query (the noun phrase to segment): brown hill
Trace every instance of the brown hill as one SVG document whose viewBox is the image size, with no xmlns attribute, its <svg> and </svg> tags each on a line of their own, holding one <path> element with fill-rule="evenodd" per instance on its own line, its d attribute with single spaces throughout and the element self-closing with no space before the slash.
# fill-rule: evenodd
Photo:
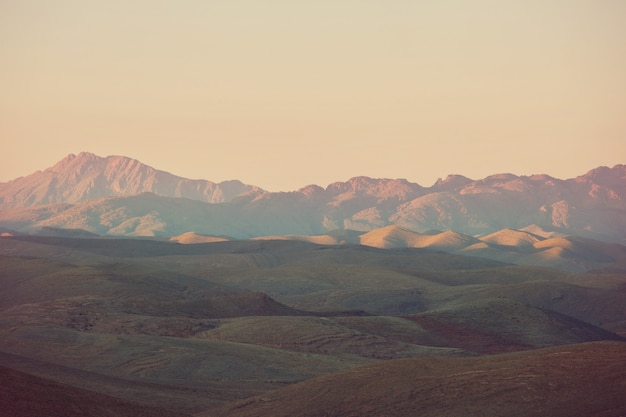
<svg viewBox="0 0 626 417">
<path fill-rule="evenodd" d="M 254 240 L 291 240 L 307 242 L 323 245 L 335 245 L 339 244 L 346 243 L 345 240 L 337 237 L 326 234 L 320 235 L 283 235 L 267 236 L 263 236 L 252 238 Z"/>
<path fill-rule="evenodd" d="M 164 317 L 175 316 L 190 318 L 209 318 L 276 315 L 301 315 L 305 313 L 283 305 L 261 292 L 254 292 L 217 285 L 200 278 L 169 271 L 159 271 L 151 268 L 120 263 L 87 267 L 40 259 L 31 259 L 26 261 L 22 258 L 0 256 L 1 271 L 0 276 L 0 308 L 18 307 L 33 320 L 37 318 L 61 325 L 75 327 L 78 316 L 84 325 L 82 330 L 93 327 L 101 316 L 123 312 L 132 314 Z M 46 314 L 51 309 L 55 314 Z M 9 310 L 16 313 L 20 310 Z"/>
<path fill-rule="evenodd" d="M 536 243 L 545 240 L 541 237 L 533 234 L 529 232 L 510 229 L 503 229 L 496 232 L 480 237 L 481 241 L 494 245 L 510 247 L 517 249 L 525 249 L 528 247 L 532 247 Z"/>
<path fill-rule="evenodd" d="M 13 417 L 56 417 L 60 416 L 67 417 L 182 417 L 190 415 L 155 407 L 144 406 L 117 398 L 56 382 L 27 374 L 0 366 L 0 404 L 2 404 L 2 415 Z"/>
<path fill-rule="evenodd" d="M 582 238 L 575 236 L 544 238 L 525 232 L 506 229 L 480 238 L 483 243 L 469 246 L 457 252 L 466 255 L 475 256 L 524 265 L 544 266 L 574 272 L 580 272 L 609 267 L 623 268 L 626 264 L 626 249 L 624 245 L 607 243 L 592 239 Z"/>
<path fill-rule="evenodd" d="M 626 248 L 622 245 L 606 243 L 590 239 L 586 239 L 574 236 L 568 237 L 556 237 L 537 242 L 533 245 L 536 249 L 557 248 L 561 248 L 568 251 L 573 255 L 590 261 L 601 262 L 619 262 L 626 257 Z"/>
<path fill-rule="evenodd" d="M 170 238 L 169 240 L 175 242 L 183 244 L 190 244 L 209 243 L 225 241 L 230 240 L 229 238 L 220 236 L 212 236 L 200 234 L 192 232 L 186 232 L 186 233 L 176 236 Z"/>
<path fill-rule="evenodd" d="M 482 354 L 489 354 L 592 341 L 607 340 L 622 340 L 619 336 L 571 317 L 527 305 L 505 298 L 485 299 L 474 302 L 446 307 L 407 317 L 427 330 L 423 344 L 453 347 Z"/>
<path fill-rule="evenodd" d="M 427 417 L 488 416 L 535 417 L 620 417 L 626 415 L 626 379 L 622 378 L 626 370 L 626 344 L 615 342 L 601 342 L 474 358 L 446 358 L 400 359 L 357 368 L 318 378 L 231 404 L 221 409 L 198 414 L 198 417 L 298 416 L 302 417 L 333 416 L 349 417 L 382 415 L 402 417 L 416 415 Z"/>
<path fill-rule="evenodd" d="M 481 354 L 616 337 L 600 328 L 623 332 L 626 313 L 626 279 L 623 272 L 584 274 L 573 274 L 546 268 L 512 266 L 488 260 L 416 248 L 381 249 L 357 245 L 326 245 L 284 240 L 238 240 L 186 245 L 152 239 L 76 238 L 41 236 L 1 237 L 0 243 L 0 365 L 136 403 L 193 413 L 342 370 L 387 359 Z M 351 237 L 343 231 L 330 236 Z"/>
<path fill-rule="evenodd" d="M 246 343 L 287 350 L 337 356 L 350 355 L 380 359 L 427 356 L 455 356 L 468 354 L 461 349 L 438 346 L 420 345 L 399 340 L 397 335 L 392 335 L 377 327 L 367 326 L 377 323 L 381 326 L 390 326 L 400 328 L 406 333 L 401 337 L 407 341 L 417 339 L 423 330 L 418 326 L 406 320 L 401 326 L 397 323 L 402 319 L 390 317 L 356 317 L 352 316 L 340 317 L 244 317 L 219 321 L 214 328 L 199 333 L 195 337 L 204 339 Z"/>
<path fill-rule="evenodd" d="M 360 243 L 367 246 L 382 248 L 425 248 L 450 252 L 455 252 L 479 241 L 471 236 L 464 235 L 450 230 L 432 234 L 420 234 L 398 226 L 392 225 L 370 231 L 360 236 Z"/>
<path fill-rule="evenodd" d="M 510 229 L 505 229 L 477 238 L 449 230 L 444 232 L 418 233 L 402 227 L 391 225 L 369 231 L 360 235 L 360 244 L 380 248 L 422 248 L 485 258 L 510 263 L 550 267 L 575 272 L 579 272 L 608 267 L 619 267 L 626 266 L 626 246 L 607 243 L 591 239 L 585 239 L 573 236 L 545 238 L 529 232 Z"/>
</svg>

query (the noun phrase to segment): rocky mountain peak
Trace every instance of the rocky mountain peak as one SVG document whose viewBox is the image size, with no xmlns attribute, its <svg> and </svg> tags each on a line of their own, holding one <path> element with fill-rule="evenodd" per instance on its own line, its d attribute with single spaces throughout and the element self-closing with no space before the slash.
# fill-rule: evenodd
<svg viewBox="0 0 626 417">
<path fill-rule="evenodd" d="M 583 182 L 592 182 L 599 185 L 606 186 L 618 186 L 626 184 L 626 165 L 620 164 L 611 168 L 604 166 L 599 167 L 591 170 L 585 174 L 576 178 L 576 181 Z"/>
<path fill-rule="evenodd" d="M 88 152 L 82 152 L 77 155 L 70 154 L 50 168 L 0 185 L 0 209 L 62 203 L 75 203 L 98 198 L 128 196 L 149 192 L 166 197 L 181 197 L 213 203 L 226 202 L 246 193 L 263 191 L 258 187 L 246 185 L 236 180 L 218 184 L 204 180 L 189 180 L 148 166 L 137 160 L 123 156 L 109 156 L 104 158 Z"/>
<path fill-rule="evenodd" d="M 456 174 L 451 174 L 444 179 L 440 178 L 436 181 L 432 188 L 438 191 L 448 190 L 463 186 L 468 184 L 474 181 L 464 176 Z"/>
<path fill-rule="evenodd" d="M 341 195 L 346 196 L 350 195 L 357 196 L 365 196 L 374 197 L 380 199 L 395 198 L 404 201 L 415 197 L 423 192 L 424 188 L 418 184 L 409 182 L 405 179 L 371 178 L 363 176 L 354 177 L 345 182 L 338 182 L 330 184 L 326 189 L 329 194 L 338 196 Z"/>
</svg>

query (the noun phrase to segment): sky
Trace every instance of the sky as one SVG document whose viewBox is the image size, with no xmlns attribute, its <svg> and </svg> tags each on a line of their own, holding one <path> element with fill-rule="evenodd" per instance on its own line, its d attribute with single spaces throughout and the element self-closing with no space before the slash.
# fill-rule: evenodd
<svg viewBox="0 0 626 417">
<path fill-rule="evenodd" d="M 626 163 L 626 0 L 437 0 L 174 0 L 0 0 L 0 183 L 50 167 L 70 153 L 92 152 L 101 156 L 124 155 L 180 176 L 218 181 L 236 179 L 273 191 L 291 191 L 313 183 L 323 186 L 361 175 L 379 178 L 402 178 L 427 186 L 452 173 L 476 179 L 503 172 L 525 175 L 544 173 L 560 178 L 573 178 L 596 167 Z"/>
</svg>

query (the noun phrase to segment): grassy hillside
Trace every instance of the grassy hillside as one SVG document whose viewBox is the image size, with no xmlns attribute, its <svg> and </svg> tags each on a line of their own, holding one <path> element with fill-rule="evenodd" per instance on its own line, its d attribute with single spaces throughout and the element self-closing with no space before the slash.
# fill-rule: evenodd
<svg viewBox="0 0 626 417">
<path fill-rule="evenodd" d="M 478 258 L 414 248 L 383 249 L 346 244 L 334 246 L 287 240 L 227 241 L 184 245 L 164 241 L 120 239 L 92 239 L 33 236 L 0 238 L 0 365 L 50 382 L 112 397 L 139 406 L 156 406 L 168 412 L 199 413 L 220 409 L 226 416 L 249 408 L 227 408 L 236 401 L 261 394 L 261 399 L 286 387 L 292 389 L 323 376 L 350 375 L 365 366 L 392 364 L 398 359 L 423 360 L 422 366 L 471 366 L 456 357 L 491 357 L 495 353 L 520 351 L 531 352 L 550 346 L 577 346 L 590 341 L 619 340 L 626 327 L 626 275 L 619 270 L 577 274 L 539 267 L 516 266 Z M 384 391 L 392 397 L 406 394 L 393 381 Z M 25 385 L 39 386 L 38 380 L 25 378 Z M 395 371 L 381 369 L 383 376 Z M 69 396 L 82 396 L 68 389 Z"/>
<path fill-rule="evenodd" d="M 392 360 L 319 378 L 235 403 L 220 410 L 213 410 L 197 416 L 231 417 L 280 416 L 342 416 L 349 417 L 381 415 L 401 417 L 415 415 L 427 417 L 490 416 L 537 417 L 541 416 L 564 417 L 589 416 L 620 417 L 626 413 L 626 402 L 623 395 L 626 390 L 626 344 L 602 342 L 475 358 L 441 358 Z"/>
</svg>

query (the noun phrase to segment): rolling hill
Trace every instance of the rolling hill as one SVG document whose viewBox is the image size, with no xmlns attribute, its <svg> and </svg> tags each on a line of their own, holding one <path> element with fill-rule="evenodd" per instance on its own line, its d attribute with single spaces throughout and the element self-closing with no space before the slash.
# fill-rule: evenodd
<svg viewBox="0 0 626 417">
<path fill-rule="evenodd" d="M 0 366 L 11 369 L 24 388 L 18 395 L 11 384 L 4 387 L 12 399 L 28 398 L 33 404 L 15 410 L 42 410 L 37 394 L 42 387 L 83 405 L 82 412 L 105 413 L 104 405 L 142 412 L 151 406 L 171 414 L 226 415 L 263 410 L 255 402 L 275 397 L 276 415 L 282 413 L 283 388 L 304 407 L 310 407 L 299 388 L 309 392 L 343 416 L 343 405 L 306 384 L 323 379 L 333 391 L 346 375 L 368 376 L 369 368 L 392 378 L 384 381 L 389 398 L 406 395 L 396 379 L 395 360 L 409 360 L 401 366 L 410 370 L 414 363 L 432 370 L 441 364 L 443 373 L 412 375 L 418 385 L 444 383 L 466 366 L 470 376 L 501 365 L 502 352 L 521 352 L 519 366 L 541 369 L 552 353 L 540 349 L 560 347 L 562 353 L 585 346 L 610 346 L 609 350 L 587 350 L 584 355 L 620 354 L 617 345 L 588 345 L 588 341 L 621 341 L 626 331 L 626 277 L 623 272 L 572 273 L 546 268 L 509 265 L 500 262 L 421 248 L 379 248 L 353 244 L 329 245 L 296 240 L 228 240 L 207 243 L 185 244 L 151 239 L 17 236 L 0 238 Z M 613 377 L 601 361 L 597 372 L 575 374 L 562 388 L 532 398 L 558 403 L 563 392 L 590 381 L 608 386 Z M 450 407 L 465 407 L 473 396 L 474 379 L 461 387 L 450 386 L 459 394 L 450 401 Z M 531 379 L 535 387 L 553 386 L 558 370 L 553 369 Z M 397 401 L 399 411 L 420 405 L 425 397 L 418 393 L 407 402 Z M 372 394 L 360 384 L 351 384 L 350 398 Z M 514 374 L 488 374 L 494 387 Z M 509 404 L 519 404 L 521 391 L 510 390 Z M 603 390 L 605 404 L 616 404 L 610 390 Z M 389 405 L 374 394 L 371 408 Z M 486 402 L 477 401 L 477 407 L 492 410 Z"/>
<path fill-rule="evenodd" d="M 490 416 L 503 415 L 519 417 L 560 416 L 564 417 L 585 416 L 622 417 L 626 411 L 623 394 L 626 390 L 626 382 L 622 377 L 626 369 L 626 344 L 604 342 L 537 350 L 529 352 L 474 358 L 402 359 L 352 369 L 309 381 L 237 402 L 222 409 L 198 414 L 199 417 L 303 416 L 347 416 L 381 415 L 402 417 L 412 415 L 439 417 L 466 416 Z"/>
<path fill-rule="evenodd" d="M 142 406 L 113 397 L 34 376 L 7 368 L 0 367 L 0 401 L 3 405 L 3 413 L 8 416 L 15 417 L 50 416 L 83 417 L 183 417 L 188 415 L 161 409 L 156 407 Z"/>
</svg>

